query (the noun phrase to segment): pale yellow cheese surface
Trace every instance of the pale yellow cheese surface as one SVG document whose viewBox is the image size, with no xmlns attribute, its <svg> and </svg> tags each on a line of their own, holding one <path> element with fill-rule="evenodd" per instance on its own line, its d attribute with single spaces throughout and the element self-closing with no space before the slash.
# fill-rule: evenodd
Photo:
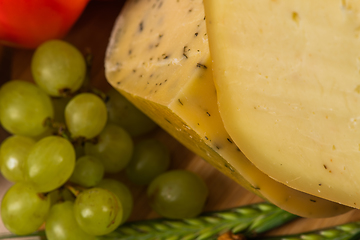
<svg viewBox="0 0 360 240">
<path fill-rule="evenodd" d="M 340 214 L 348 210 L 347 207 L 294 190 L 270 178 L 259 170 L 244 156 L 224 129 L 217 106 L 216 91 L 213 82 L 211 62 L 205 23 L 204 7 L 201 0 L 178 0 L 155 1 L 142 0 L 138 1 L 128 1 L 124 8 L 115 25 L 108 49 L 105 65 L 107 78 L 110 83 L 120 92 L 162 127 L 190 149 L 212 164 L 224 173 L 235 180 L 246 188 L 273 203 L 293 213 L 310 217 L 325 217 Z"/>
<path fill-rule="evenodd" d="M 360 1 L 350 0 L 337 1 L 333 0 L 250 0 L 236 1 L 206 0 L 205 5 L 210 46 L 213 62 L 214 78 L 218 93 L 219 109 L 226 129 L 234 141 L 248 158 L 252 162 L 262 171 L 276 180 L 301 191 L 356 208 L 360 207 L 360 16 Z"/>
</svg>

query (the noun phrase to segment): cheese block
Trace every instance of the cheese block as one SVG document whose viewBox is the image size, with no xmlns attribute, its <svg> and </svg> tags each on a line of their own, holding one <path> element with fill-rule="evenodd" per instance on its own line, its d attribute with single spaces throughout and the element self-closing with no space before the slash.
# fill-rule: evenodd
<svg viewBox="0 0 360 240">
<path fill-rule="evenodd" d="M 218 95 L 219 109 L 225 128 L 233 140 L 253 164 L 272 178 L 292 188 L 326 199 L 355 208 L 360 208 L 360 122 L 360 1 L 352 0 L 337 1 L 333 0 L 246 0 L 238 1 L 206 0 L 205 7 L 209 35 L 210 51 L 212 55 L 214 79 Z"/>
<path fill-rule="evenodd" d="M 108 48 L 105 63 L 106 76 L 110 84 L 162 127 L 192 151 L 199 155 L 227 175 L 249 190 L 284 209 L 299 215 L 309 217 L 325 217 L 337 215 L 348 211 L 350 208 L 297 191 L 282 184 L 272 179 L 257 169 L 242 153 L 225 130 L 217 106 L 216 92 L 212 77 L 212 65 L 210 56 L 203 4 L 201 0 L 159 0 L 130 0 L 125 5 L 114 27 Z"/>
</svg>

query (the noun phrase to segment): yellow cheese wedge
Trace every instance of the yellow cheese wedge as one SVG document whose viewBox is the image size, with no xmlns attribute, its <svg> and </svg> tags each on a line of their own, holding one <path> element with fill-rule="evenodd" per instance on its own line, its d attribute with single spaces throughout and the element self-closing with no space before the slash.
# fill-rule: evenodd
<svg viewBox="0 0 360 240">
<path fill-rule="evenodd" d="M 108 48 L 105 65 L 107 78 L 110 84 L 183 144 L 249 190 L 284 209 L 302 216 L 313 217 L 324 217 L 337 215 L 348 211 L 350 208 L 297 191 L 282 184 L 272 179 L 260 171 L 249 161 L 245 157 L 224 129 L 217 106 L 216 91 L 212 80 L 211 61 L 205 22 L 204 7 L 201 0 L 169 0 L 165 1 L 147 0 L 133 0 L 126 3 L 115 25 Z"/>
<path fill-rule="evenodd" d="M 261 0 L 224 1 L 220 0 L 206 0 L 205 5 L 210 46 L 213 62 L 214 77 L 217 88 L 220 113 L 226 129 L 234 141 L 248 158 L 262 171 L 276 180 L 301 191 L 352 207 L 360 207 L 360 58 L 360 1 L 354 0 L 335 1 L 331 0 Z"/>
</svg>

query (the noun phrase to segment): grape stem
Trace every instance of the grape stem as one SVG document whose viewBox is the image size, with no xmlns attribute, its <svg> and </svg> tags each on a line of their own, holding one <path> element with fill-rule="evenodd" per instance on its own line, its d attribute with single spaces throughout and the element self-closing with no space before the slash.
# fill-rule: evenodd
<svg viewBox="0 0 360 240">
<path fill-rule="evenodd" d="M 71 142 L 73 141 L 70 133 L 67 129 L 65 125 L 66 124 L 55 122 L 52 118 L 48 117 L 49 118 L 46 118 L 43 125 L 52 129 L 54 135 L 62 136 L 64 138 L 70 141 Z"/>
<path fill-rule="evenodd" d="M 76 188 L 74 185 L 70 183 L 67 183 L 63 186 L 67 189 L 76 197 L 84 190 L 87 188 L 85 188 L 80 186 L 76 186 Z"/>
<path fill-rule="evenodd" d="M 84 89 L 89 89 L 91 85 L 91 72 L 93 60 L 93 55 L 90 48 L 86 48 L 85 51 L 84 55 L 86 66 L 86 73 L 84 81 L 82 87 Z"/>
<path fill-rule="evenodd" d="M 44 125 L 45 127 L 49 127 L 53 130 L 53 134 L 64 138 L 71 142 L 74 146 L 82 146 L 87 142 L 91 142 L 89 143 L 95 144 L 98 142 L 98 138 L 96 137 L 95 137 L 91 139 L 87 139 L 83 137 L 72 138 L 70 133 L 65 124 L 57 122 L 56 122 L 51 118 L 47 118 L 46 120 L 45 118 Z"/>
<path fill-rule="evenodd" d="M 91 51 L 91 49 L 87 48 L 85 51 L 84 56 L 86 64 L 86 73 L 84 81 L 82 86 L 79 92 L 88 92 L 93 93 L 100 97 L 104 102 L 108 102 L 108 98 L 106 94 L 105 94 L 100 90 L 96 88 L 92 87 L 91 82 L 91 72 L 93 59 L 93 55 Z"/>
</svg>

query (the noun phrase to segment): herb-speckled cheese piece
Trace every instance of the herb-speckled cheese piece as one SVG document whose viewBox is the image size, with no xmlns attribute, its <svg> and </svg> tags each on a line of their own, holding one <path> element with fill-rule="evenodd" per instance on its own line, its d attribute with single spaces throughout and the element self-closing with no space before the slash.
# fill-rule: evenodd
<svg viewBox="0 0 360 240">
<path fill-rule="evenodd" d="M 226 129 L 236 143 L 248 158 L 262 171 L 273 178 L 295 189 L 355 208 L 360 208 L 360 129 L 359 125 L 360 115 L 360 1 L 356 0 L 261 0 L 224 1 L 220 0 L 206 0 L 205 9 L 207 14 L 210 48 L 213 60 L 214 77 L 218 92 L 219 109 Z"/>
<path fill-rule="evenodd" d="M 216 91 L 212 78 L 211 63 L 205 22 L 204 7 L 201 0 L 133 0 L 127 2 L 115 25 L 108 48 L 105 66 L 107 78 L 110 84 L 183 144 L 249 190 L 277 205 L 289 211 L 299 215 L 311 217 L 324 217 L 336 215 L 349 210 L 349 208 L 295 190 L 275 181 L 260 171 L 249 161 L 245 157 L 224 129 L 217 107 Z"/>
</svg>

